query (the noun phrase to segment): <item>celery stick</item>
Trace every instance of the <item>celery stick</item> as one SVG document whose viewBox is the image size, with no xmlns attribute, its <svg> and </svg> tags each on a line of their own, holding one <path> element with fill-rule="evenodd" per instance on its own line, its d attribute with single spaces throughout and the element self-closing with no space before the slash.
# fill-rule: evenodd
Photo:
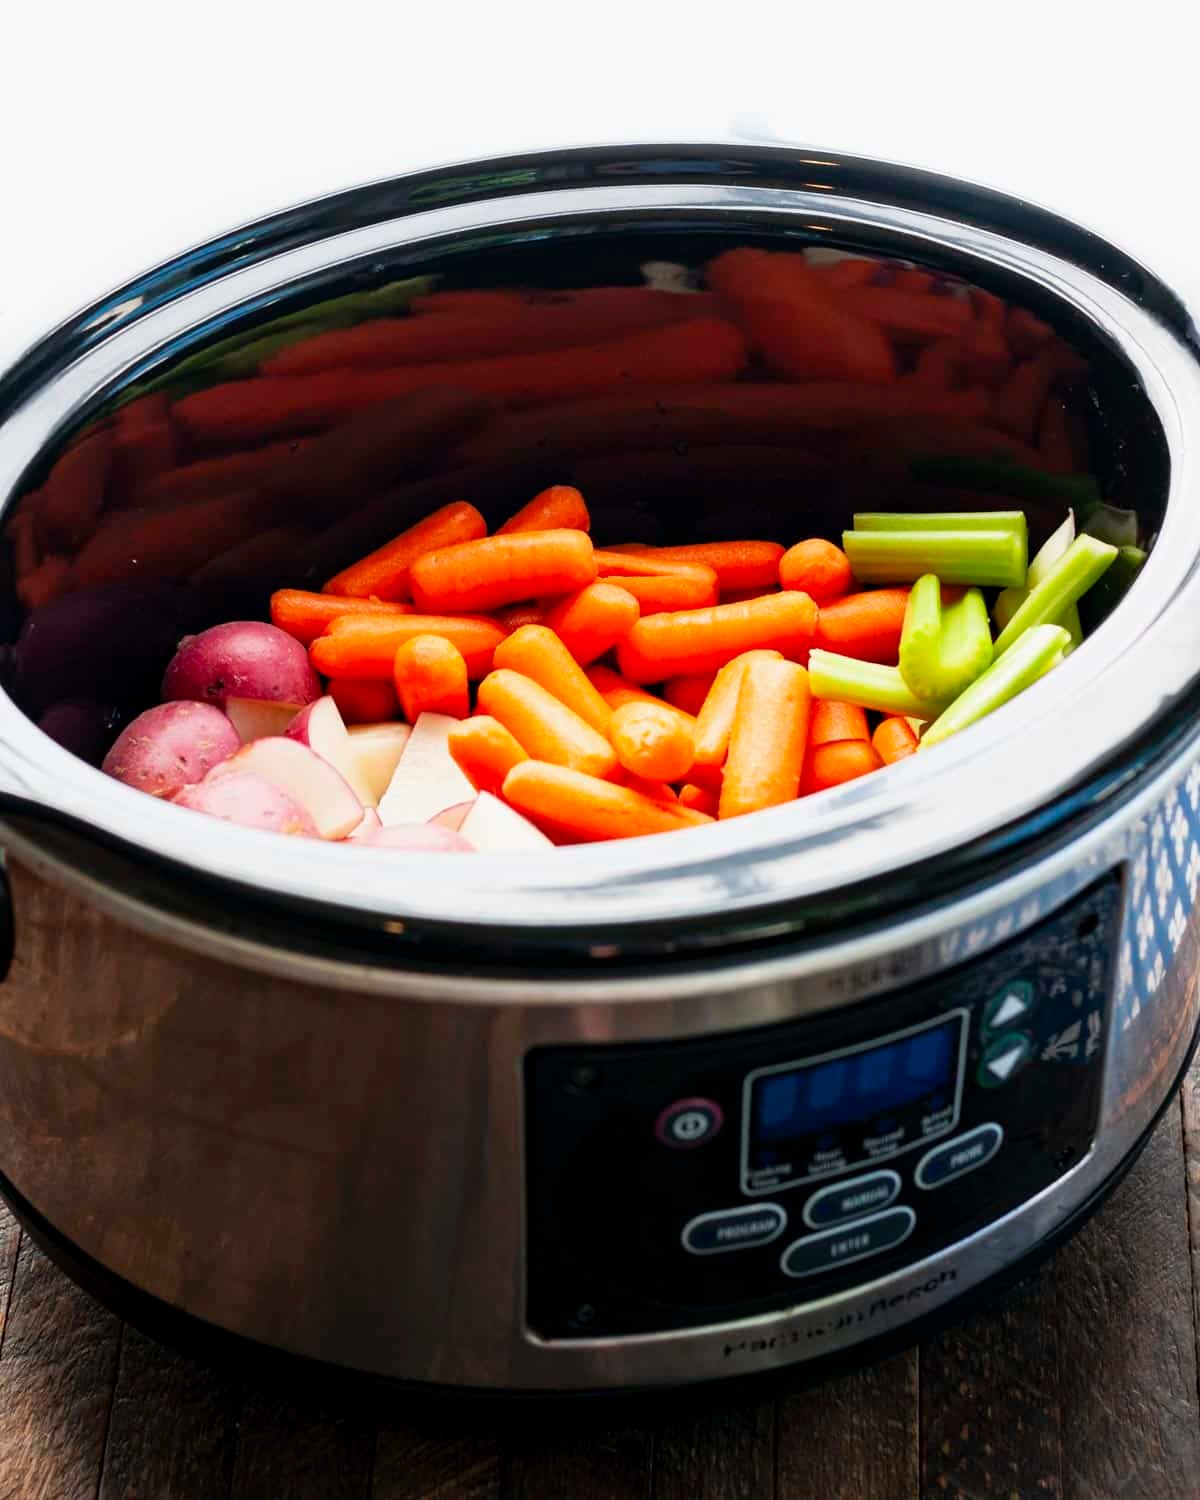
<svg viewBox="0 0 1200 1500">
<path fill-rule="evenodd" d="M 995 655 L 999 660 L 1029 628 L 1051 623 L 1059 619 L 1070 605 L 1075 604 L 1104 573 L 1118 556 L 1118 550 L 1087 535 L 1080 535 L 1031 591 L 1004 628 L 995 644 Z"/>
<path fill-rule="evenodd" d="M 898 668 L 866 662 L 814 648 L 809 655 L 809 682 L 813 697 L 853 703 L 865 708 L 925 721 L 936 717 L 944 706 L 943 702 L 926 701 L 917 697 L 906 684 Z"/>
<path fill-rule="evenodd" d="M 1032 500 L 1053 501 L 1058 500 L 1077 507 L 1089 502 L 1100 503 L 1101 497 L 1096 479 L 1090 474 L 1064 475 L 1046 473 L 1002 458 L 977 458 L 947 454 L 918 457 L 910 463 L 910 473 L 915 480 Z"/>
<path fill-rule="evenodd" d="M 1004 628 L 1033 588 L 1037 585 L 1049 570 L 1066 552 L 1075 538 L 1076 532 L 1074 512 L 1069 510 L 1065 520 L 1042 546 L 1030 564 L 1023 586 L 1002 590 L 993 603 L 993 618 L 1000 629 Z"/>
<path fill-rule="evenodd" d="M 1026 572 L 1027 547 L 1025 535 L 1008 530 L 981 531 L 844 531 L 842 544 L 855 577 L 862 583 L 897 584 L 912 582 L 925 573 L 936 573 L 943 583 L 1004 587 L 1023 584 Z"/>
<path fill-rule="evenodd" d="M 1011 531 L 1027 536 L 1027 524 L 1024 512 L 1017 510 L 1000 511 L 956 512 L 880 512 L 858 513 L 854 514 L 854 530 L 859 531 L 918 532 L 941 531 Z"/>
<path fill-rule="evenodd" d="M 1098 627 L 1122 599 L 1137 577 L 1147 558 L 1147 553 L 1139 547 L 1121 547 L 1116 561 L 1084 599 L 1082 613 L 1087 622 L 1089 631 Z"/>
<path fill-rule="evenodd" d="M 993 647 L 986 605 L 979 589 L 969 589 L 958 602 L 942 608 L 941 586 L 936 574 L 926 574 L 914 584 L 909 597 L 899 651 L 899 670 L 905 682 L 921 700 L 953 700 L 992 663 Z"/>
<path fill-rule="evenodd" d="M 921 750 L 934 745 L 969 726 L 1009 701 L 1037 680 L 1061 660 L 1069 645 L 1069 633 L 1060 626 L 1041 624 L 1026 630 L 1017 643 L 1004 657 L 1000 658 L 954 701 L 922 736 L 919 743 Z"/>
</svg>

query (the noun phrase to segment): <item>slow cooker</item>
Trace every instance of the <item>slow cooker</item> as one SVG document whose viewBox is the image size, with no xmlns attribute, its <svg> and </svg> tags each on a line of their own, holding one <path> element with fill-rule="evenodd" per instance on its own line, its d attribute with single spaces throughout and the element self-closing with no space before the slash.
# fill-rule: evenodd
<svg viewBox="0 0 1200 1500">
<path fill-rule="evenodd" d="M 1200 372 L 1189 310 L 1151 271 L 1091 232 L 1028 203 L 940 176 L 828 151 L 674 143 L 537 154 L 412 173 L 311 202 L 227 233 L 116 289 L 12 359 L 0 380 L 0 490 L 10 524 L 67 441 L 136 391 L 197 389 L 236 377 L 237 353 L 326 307 L 419 278 L 455 287 L 563 288 L 689 276 L 713 249 L 745 244 L 875 258 L 999 295 L 1057 330 L 1089 363 L 1080 409 L 1104 496 L 1136 510 L 1154 546 L 1130 593 L 1049 678 L 934 753 L 784 808 L 672 836 L 563 850 L 550 857 L 379 854 L 262 834 L 189 815 L 118 785 L 38 727 L 60 700 L 104 699 L 199 624 L 263 609 L 269 587 L 327 571 L 447 499 L 469 497 L 494 519 L 546 480 L 576 478 L 607 538 L 835 531 L 856 497 L 899 482 L 864 433 L 852 445 L 740 436 L 715 414 L 712 439 L 659 427 L 497 447 L 473 465 L 467 428 L 430 435 L 399 475 L 315 474 L 329 511 L 289 540 L 288 578 L 276 578 L 249 486 L 246 537 L 148 578 L 132 556 L 124 578 L 26 608 L 6 563 L 0 789 L 8 907 L 0 1004 L 0 1189 L 24 1224 L 78 1278 L 137 1319 L 385 1379 L 480 1391 L 579 1392 L 683 1385 L 869 1352 L 1011 1275 L 1078 1225 L 1132 1161 L 1176 1087 L 1196 1037 L 1197 889 L 1200 871 L 1200 514 L 1193 497 Z M 953 484 L 926 505 L 961 504 Z"/>
</svg>

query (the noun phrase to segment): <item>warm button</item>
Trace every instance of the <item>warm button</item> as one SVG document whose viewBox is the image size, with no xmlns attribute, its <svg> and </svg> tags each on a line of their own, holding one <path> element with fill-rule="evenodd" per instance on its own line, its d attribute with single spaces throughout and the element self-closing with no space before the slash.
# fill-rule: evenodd
<svg viewBox="0 0 1200 1500">
<path fill-rule="evenodd" d="M 995 1155 L 1003 1140 L 1003 1129 L 996 1123 L 987 1123 L 935 1148 L 922 1157 L 916 1168 L 914 1180 L 919 1188 L 934 1189 L 983 1165 Z"/>
<path fill-rule="evenodd" d="M 827 1230 L 795 1241 L 783 1254 L 780 1264 L 784 1274 L 794 1278 L 808 1277 L 895 1248 L 907 1239 L 915 1227 L 916 1215 L 910 1207 L 900 1206 L 836 1229 Z"/>
<path fill-rule="evenodd" d="M 681 1237 L 684 1248 L 693 1254 L 704 1255 L 764 1245 L 781 1235 L 786 1227 L 787 1215 L 783 1208 L 774 1204 L 757 1204 L 703 1214 L 690 1221 L 683 1229 Z"/>
<path fill-rule="evenodd" d="M 700 1098 L 691 1098 L 677 1101 L 662 1111 L 656 1120 L 655 1133 L 661 1143 L 674 1149 L 686 1149 L 704 1144 L 719 1133 L 724 1119 L 722 1109 L 713 1101 Z"/>
</svg>

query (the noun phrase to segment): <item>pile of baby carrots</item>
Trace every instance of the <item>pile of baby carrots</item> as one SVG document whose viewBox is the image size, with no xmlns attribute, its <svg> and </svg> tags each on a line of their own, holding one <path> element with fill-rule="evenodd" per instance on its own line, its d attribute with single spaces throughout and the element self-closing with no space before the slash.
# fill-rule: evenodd
<svg viewBox="0 0 1200 1500">
<path fill-rule="evenodd" d="M 805 664 L 813 646 L 871 662 L 896 663 L 909 589 L 857 590 L 845 552 L 823 538 L 806 539 L 788 549 L 773 540 L 747 540 L 664 547 L 593 547 L 587 503 L 575 487 L 547 488 L 490 536 L 481 512 L 465 501 L 447 505 L 330 579 L 321 593 L 284 589 L 272 595 L 271 620 L 305 644 L 347 722 L 437 712 L 459 720 L 448 749 L 476 788 L 499 795 L 560 844 L 664 832 L 754 812 L 863 776 L 913 753 L 918 739 L 905 718 L 885 715 L 873 726 L 858 705 L 813 699 Z"/>
</svg>

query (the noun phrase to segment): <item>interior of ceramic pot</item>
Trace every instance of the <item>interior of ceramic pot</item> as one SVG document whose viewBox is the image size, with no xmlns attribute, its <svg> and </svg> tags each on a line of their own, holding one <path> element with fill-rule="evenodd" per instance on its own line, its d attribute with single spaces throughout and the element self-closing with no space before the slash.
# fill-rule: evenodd
<svg viewBox="0 0 1200 1500">
<path fill-rule="evenodd" d="M 540 230 L 461 242 L 423 262 L 376 257 L 314 294 L 299 287 L 271 310 L 228 319 L 109 391 L 28 471 L 20 499 L 5 512 L 0 604 L 4 683 L 21 709 L 60 743 L 97 765 L 122 725 L 156 700 L 163 670 L 181 636 L 224 620 L 267 618 L 273 589 L 318 589 L 338 570 L 449 501 L 468 500 L 496 527 L 547 484 L 575 484 L 585 496 L 597 545 L 765 538 L 788 546 L 810 535 L 838 539 L 857 510 L 1024 510 L 1033 551 L 1073 509 L 1078 521 L 1104 507 L 1122 539 L 1149 549 L 1163 520 L 1168 464 L 1162 432 L 1149 400 L 1117 350 L 1073 311 L 997 272 L 972 285 L 944 267 L 829 243 L 828 236 L 630 225 Z M 726 313 L 707 276 L 714 257 L 748 244 L 806 254 L 830 307 L 872 300 L 895 368 L 885 383 L 859 379 L 842 368 L 782 379 L 760 348 L 731 356 L 712 331 Z M 1120 599 L 1111 589 L 1086 602 L 1084 627 L 1094 626 Z M 596 360 L 589 349 L 627 339 L 628 355 Z M 658 288 L 649 300 L 599 289 Z"/>
</svg>

